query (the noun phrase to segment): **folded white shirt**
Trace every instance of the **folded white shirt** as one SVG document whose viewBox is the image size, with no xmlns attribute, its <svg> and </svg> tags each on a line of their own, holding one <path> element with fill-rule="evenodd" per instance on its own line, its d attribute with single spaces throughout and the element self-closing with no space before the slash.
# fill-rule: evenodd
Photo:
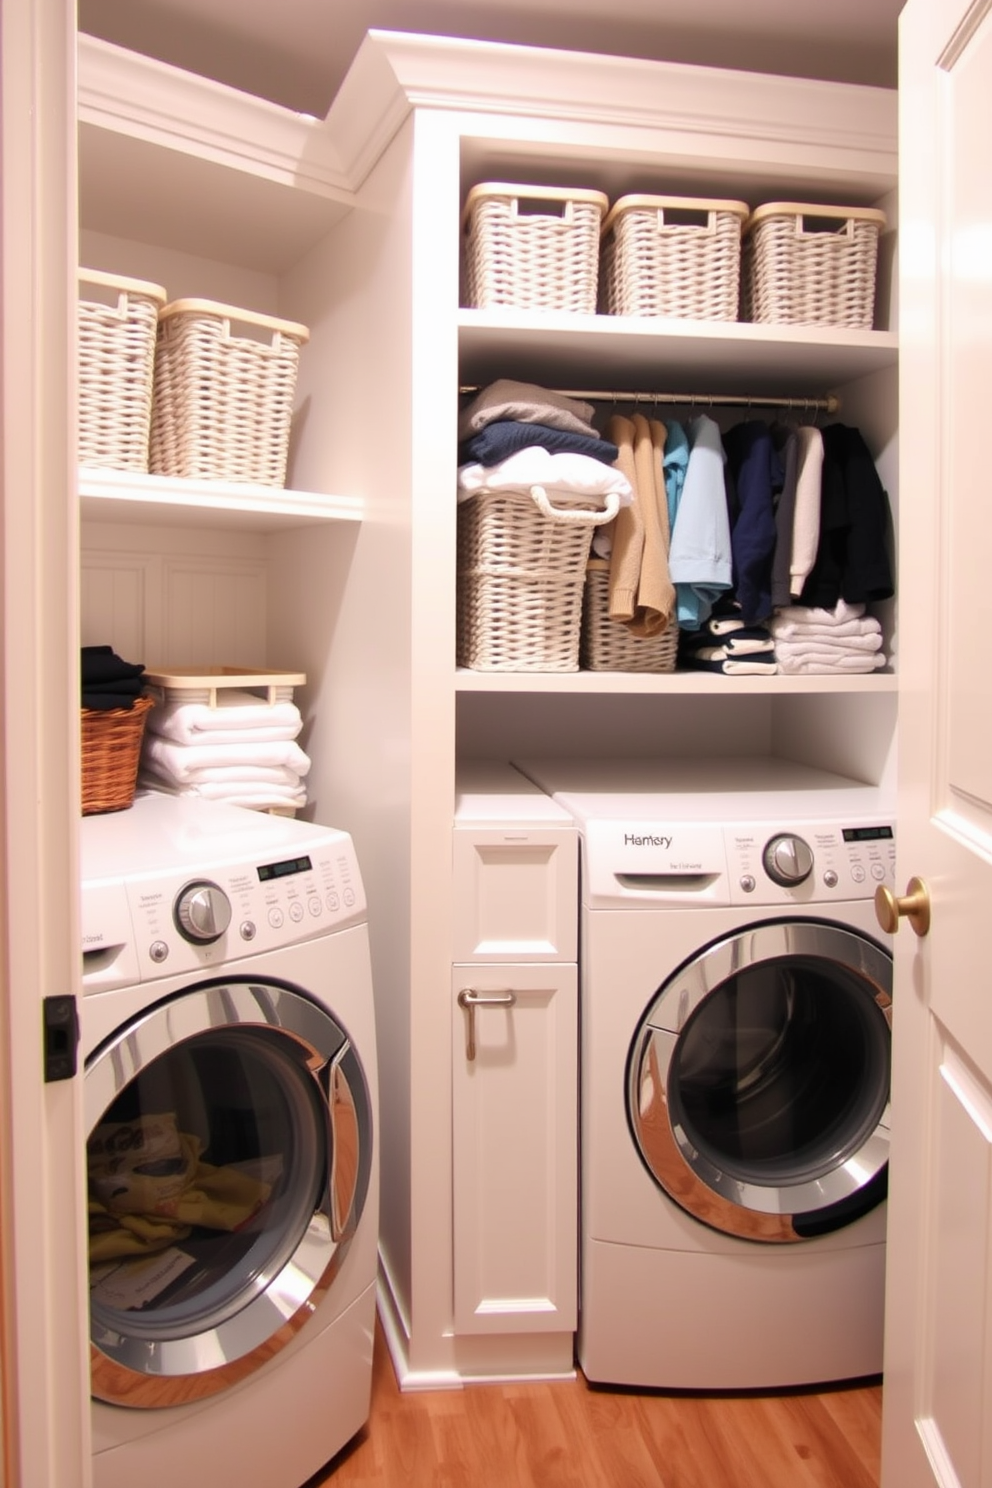
<svg viewBox="0 0 992 1488">
<path fill-rule="evenodd" d="M 530 494 L 532 486 L 541 488 L 552 501 L 597 501 L 601 506 L 605 497 L 616 494 L 621 505 L 629 505 L 634 497 L 630 483 L 620 470 L 590 456 L 570 451 L 551 452 L 539 446 L 526 446 L 495 465 L 487 467 L 476 462 L 460 466 L 458 472 L 458 501 L 463 501 L 478 493 L 505 491 Z"/>
<path fill-rule="evenodd" d="M 777 613 L 774 622 L 826 625 L 831 626 L 864 617 L 866 608 L 864 602 L 850 603 L 840 600 L 833 609 L 794 605 L 781 608 Z"/>
<path fill-rule="evenodd" d="M 866 673 L 884 667 L 886 658 L 882 652 L 862 653 L 817 653 L 800 656 L 781 656 L 775 651 L 781 674 L 819 674 L 835 672 L 842 673 Z"/>
<path fill-rule="evenodd" d="M 286 766 L 302 777 L 309 771 L 311 761 L 295 741 L 183 744 L 146 734 L 143 743 L 143 756 L 157 772 L 181 783 L 188 780 L 191 772 L 207 767 L 225 765 L 258 766 Z"/>
<path fill-rule="evenodd" d="M 146 720 L 146 731 L 182 743 L 196 743 L 210 740 L 236 743 L 244 741 L 267 742 L 295 739 L 302 728 L 302 717 L 296 704 L 287 699 L 268 704 L 251 693 L 238 689 L 218 690 L 216 707 L 196 702 L 166 701 L 150 710 Z"/>
<path fill-rule="evenodd" d="M 874 617 L 864 617 L 830 625 L 798 622 L 780 622 L 777 618 L 771 621 L 769 627 L 776 638 L 792 640 L 815 640 L 822 639 L 832 641 L 881 633 L 881 626 Z"/>
<path fill-rule="evenodd" d="M 879 651 L 882 646 L 882 638 L 880 633 L 855 636 L 846 636 L 832 640 L 828 637 L 784 639 L 775 634 L 774 641 L 776 654 L 802 656 L 808 654 L 825 654 L 832 655 Z"/>
</svg>

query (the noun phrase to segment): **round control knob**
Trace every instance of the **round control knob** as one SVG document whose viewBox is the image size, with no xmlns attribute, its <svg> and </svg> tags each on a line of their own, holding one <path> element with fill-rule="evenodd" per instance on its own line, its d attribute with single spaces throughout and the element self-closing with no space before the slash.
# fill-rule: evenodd
<svg viewBox="0 0 992 1488">
<path fill-rule="evenodd" d="M 217 885 L 208 880 L 190 882 L 180 892 L 175 902 L 174 915 L 176 926 L 185 939 L 195 944 L 209 944 L 219 939 L 227 929 L 231 919 L 231 905 L 225 892 Z"/>
<path fill-rule="evenodd" d="M 763 850 L 763 866 L 773 882 L 781 886 L 792 887 L 799 885 L 811 874 L 813 866 L 813 854 L 807 843 L 799 837 L 789 834 L 781 834 L 770 839 Z"/>
</svg>

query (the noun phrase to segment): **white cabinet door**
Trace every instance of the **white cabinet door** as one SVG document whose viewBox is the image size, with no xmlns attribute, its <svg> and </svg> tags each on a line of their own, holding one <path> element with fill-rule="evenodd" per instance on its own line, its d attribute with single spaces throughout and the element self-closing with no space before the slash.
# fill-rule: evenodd
<svg viewBox="0 0 992 1488">
<path fill-rule="evenodd" d="M 989 903 L 992 897 L 992 684 L 985 633 L 992 531 L 988 402 L 992 366 L 992 10 L 987 0 L 910 0 L 901 17 L 900 257 L 901 261 L 900 387 L 901 549 L 898 872 L 900 885 L 918 875 L 929 886 L 933 926 L 922 936 L 904 921 L 896 942 L 893 1062 L 893 1124 L 887 1302 L 883 1462 L 884 1488 L 987 1488 L 992 1482 L 992 1289 L 992 1004 L 988 968 Z"/>
<path fill-rule="evenodd" d="M 574 960 L 577 953 L 577 902 L 578 838 L 574 829 L 554 830 L 470 827 L 455 829 L 453 844 L 454 930 L 453 959 L 457 962 L 549 961 L 564 962 Z"/>
<path fill-rule="evenodd" d="M 453 977 L 453 1081 L 454 1317 L 456 1333 L 569 1332 L 577 1325 L 577 972 L 575 964 L 505 965 L 455 967 Z"/>
</svg>

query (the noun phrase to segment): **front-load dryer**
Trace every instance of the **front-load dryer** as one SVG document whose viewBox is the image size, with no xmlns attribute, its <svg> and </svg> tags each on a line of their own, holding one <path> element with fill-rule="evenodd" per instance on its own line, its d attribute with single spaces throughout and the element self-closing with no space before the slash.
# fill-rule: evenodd
<svg viewBox="0 0 992 1488">
<path fill-rule="evenodd" d="M 299 1488 L 363 1426 L 370 1404 L 378 1209 L 376 1052 L 365 897 L 353 845 L 345 832 L 219 804 L 140 791 L 129 811 L 83 818 L 81 829 L 84 989 L 82 1023 L 89 1215 L 92 1414 L 95 1488 L 182 1484 L 189 1488 Z"/>
<path fill-rule="evenodd" d="M 892 808 L 878 789 L 771 758 L 710 761 L 524 762 L 519 767 L 574 815 L 581 833 L 581 1283 L 578 1359 L 590 1380 L 642 1386 L 700 1389 L 772 1388 L 867 1376 L 881 1372 L 889 1107 L 891 955 L 873 915 L 876 885 L 894 882 Z"/>
</svg>

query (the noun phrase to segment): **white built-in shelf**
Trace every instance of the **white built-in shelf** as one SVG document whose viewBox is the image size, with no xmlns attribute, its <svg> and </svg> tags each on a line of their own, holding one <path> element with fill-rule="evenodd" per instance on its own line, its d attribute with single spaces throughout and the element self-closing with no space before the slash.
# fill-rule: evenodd
<svg viewBox="0 0 992 1488">
<path fill-rule="evenodd" d="M 894 332 L 831 328 L 594 315 L 552 312 L 460 310 L 459 315 L 460 374 L 464 384 L 483 384 L 502 376 L 511 376 L 554 387 L 589 387 L 646 392 L 699 393 L 803 398 L 823 396 L 857 379 L 897 365 L 897 338 Z"/>
<path fill-rule="evenodd" d="M 81 515 L 88 520 L 137 522 L 147 525 L 233 527 L 243 530 L 272 531 L 337 522 L 359 522 L 364 515 L 361 497 L 323 494 L 213 480 L 176 479 L 157 475 L 84 467 L 78 472 Z"/>
<path fill-rule="evenodd" d="M 89 36 L 78 36 L 78 135 L 80 226 L 268 273 L 280 273 L 296 262 L 354 206 L 354 192 L 325 122 Z"/>
<path fill-rule="evenodd" d="M 459 668 L 455 674 L 455 691 L 464 693 L 617 694 L 642 694 L 672 696 L 708 695 L 715 696 L 824 694 L 893 693 L 897 691 L 897 677 L 890 673 L 851 676 L 823 675 L 723 676 L 690 671 L 661 674 L 620 672 L 520 673 L 485 672 Z"/>
</svg>

